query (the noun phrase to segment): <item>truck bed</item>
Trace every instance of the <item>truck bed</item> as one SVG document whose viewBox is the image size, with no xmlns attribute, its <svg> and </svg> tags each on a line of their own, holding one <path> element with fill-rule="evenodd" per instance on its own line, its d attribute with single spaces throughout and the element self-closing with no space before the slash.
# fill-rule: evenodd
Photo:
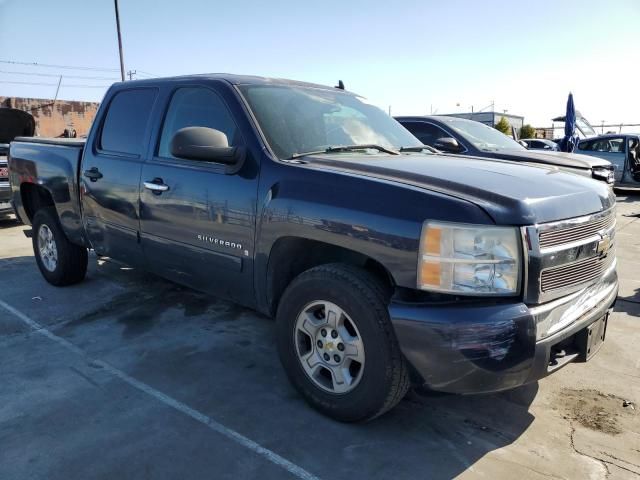
<svg viewBox="0 0 640 480">
<path fill-rule="evenodd" d="M 10 144 L 9 163 L 10 182 L 12 189 L 12 199 L 21 220 L 30 225 L 34 202 L 50 201 L 56 209 L 63 229 L 70 240 L 78 245 L 87 245 L 82 225 L 80 207 L 79 184 L 78 179 L 80 164 L 86 139 L 47 138 L 43 137 L 18 137 Z"/>
<path fill-rule="evenodd" d="M 74 147 L 84 147 L 86 140 L 85 138 L 63 138 L 41 137 L 16 137 L 15 142 L 30 143 L 34 143 L 50 145 L 54 145 Z"/>
</svg>

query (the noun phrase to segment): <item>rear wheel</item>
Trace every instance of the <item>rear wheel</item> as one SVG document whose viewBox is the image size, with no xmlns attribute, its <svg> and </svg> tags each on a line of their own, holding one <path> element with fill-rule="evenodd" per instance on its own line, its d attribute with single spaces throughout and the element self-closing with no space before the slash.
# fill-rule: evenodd
<svg viewBox="0 0 640 480">
<path fill-rule="evenodd" d="M 392 408 L 403 398 L 409 387 L 408 373 L 388 316 L 383 288 L 374 276 L 361 269 L 347 265 L 331 264 L 311 269 L 297 277 L 286 290 L 280 302 L 277 314 L 278 344 L 281 361 L 292 383 L 313 407 L 340 421 L 363 421 L 372 419 Z"/>
<path fill-rule="evenodd" d="M 32 240 L 34 253 L 38 267 L 46 280 L 53 285 L 60 286 L 70 285 L 82 281 L 86 274 L 88 259 L 87 249 L 72 243 L 68 240 L 59 223 L 56 211 L 52 206 L 36 211 L 32 222 L 33 228 Z"/>
</svg>

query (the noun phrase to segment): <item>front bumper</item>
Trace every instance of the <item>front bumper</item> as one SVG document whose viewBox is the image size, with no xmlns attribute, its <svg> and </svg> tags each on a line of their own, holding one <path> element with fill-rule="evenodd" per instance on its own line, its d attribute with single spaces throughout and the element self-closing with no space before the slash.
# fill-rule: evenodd
<svg viewBox="0 0 640 480">
<path fill-rule="evenodd" d="M 615 268 L 607 272 L 599 283 L 582 291 L 540 306 L 530 307 L 522 303 L 432 305 L 392 302 L 389 307 L 390 316 L 402 351 L 411 367 L 415 383 L 437 391 L 464 394 L 493 392 L 512 388 L 538 380 L 572 361 L 585 359 L 579 352 L 569 351 L 559 360 L 554 351 L 562 349 L 594 322 L 606 316 L 615 302 L 619 290 Z M 537 338 L 538 324 L 550 319 L 560 319 L 559 326 L 544 338 Z"/>
</svg>

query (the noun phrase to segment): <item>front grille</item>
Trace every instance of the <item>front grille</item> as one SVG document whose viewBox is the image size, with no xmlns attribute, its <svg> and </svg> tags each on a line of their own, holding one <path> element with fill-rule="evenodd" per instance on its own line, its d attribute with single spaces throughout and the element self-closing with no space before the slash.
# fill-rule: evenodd
<svg viewBox="0 0 640 480">
<path fill-rule="evenodd" d="M 583 240 L 598 234 L 598 232 L 609 229 L 615 225 L 615 211 L 612 210 L 607 216 L 595 219 L 587 223 L 583 223 L 559 229 L 542 231 L 539 235 L 539 240 L 540 248 L 547 248 Z"/>
<path fill-rule="evenodd" d="M 554 290 L 580 285 L 594 280 L 601 276 L 612 263 L 615 257 L 615 252 L 612 248 L 606 257 L 592 257 L 572 263 L 546 269 L 542 271 L 541 278 L 541 288 L 542 292 L 548 292 Z"/>
</svg>

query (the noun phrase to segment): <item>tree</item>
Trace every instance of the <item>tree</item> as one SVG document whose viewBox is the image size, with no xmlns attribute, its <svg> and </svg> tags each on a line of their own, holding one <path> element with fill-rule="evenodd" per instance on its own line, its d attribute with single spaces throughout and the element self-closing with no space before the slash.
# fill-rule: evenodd
<svg viewBox="0 0 640 480">
<path fill-rule="evenodd" d="M 506 135 L 510 135 L 511 133 L 511 126 L 505 117 L 501 117 L 500 121 L 495 125 L 495 128 L 501 132 Z"/>
<path fill-rule="evenodd" d="M 536 132 L 535 128 L 534 128 L 529 124 L 525 124 L 520 130 L 519 134 L 519 138 L 525 139 L 530 138 L 535 138 Z"/>
</svg>

